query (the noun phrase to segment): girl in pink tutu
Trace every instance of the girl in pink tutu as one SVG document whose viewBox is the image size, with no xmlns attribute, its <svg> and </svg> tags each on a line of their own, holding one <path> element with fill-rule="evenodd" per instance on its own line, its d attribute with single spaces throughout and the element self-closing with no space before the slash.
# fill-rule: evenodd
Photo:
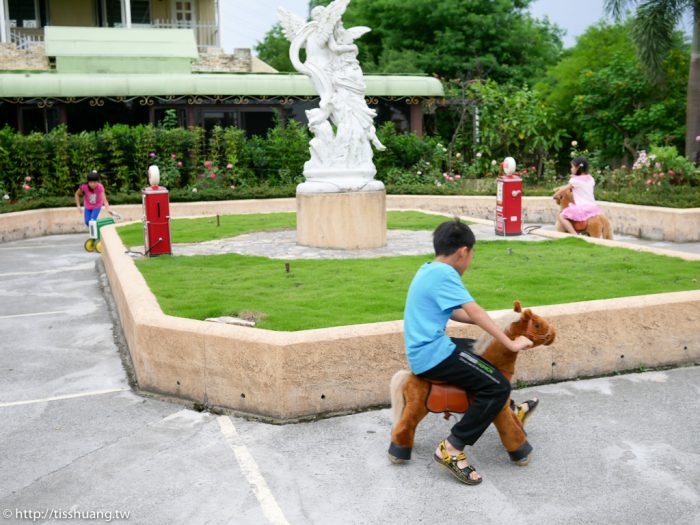
<svg viewBox="0 0 700 525">
<path fill-rule="evenodd" d="M 557 198 L 567 191 L 572 190 L 574 202 L 560 213 L 558 220 L 568 233 L 575 235 L 577 234 L 571 221 L 585 221 L 592 217 L 603 213 L 601 209 L 597 206 L 594 195 L 595 180 L 588 172 L 588 160 L 584 157 L 577 157 L 573 159 L 571 166 L 571 172 L 572 176 L 567 185 L 561 186 L 555 189 L 554 197 Z"/>
</svg>

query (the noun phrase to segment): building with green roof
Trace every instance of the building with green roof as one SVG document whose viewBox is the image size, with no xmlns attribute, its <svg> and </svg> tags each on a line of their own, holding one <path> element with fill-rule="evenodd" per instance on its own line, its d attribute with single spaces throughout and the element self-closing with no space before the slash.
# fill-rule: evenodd
<svg viewBox="0 0 700 525">
<path fill-rule="evenodd" d="M 317 105 L 317 96 L 308 78 L 302 75 L 277 72 L 251 55 L 250 50 L 235 50 L 233 55 L 226 55 L 215 45 L 202 45 L 217 40 L 218 27 L 205 36 L 203 28 L 213 26 L 191 18 L 191 25 L 175 23 L 165 28 L 141 23 L 126 27 L 122 23 L 85 25 L 79 26 L 53 24 L 49 15 L 38 14 L 28 28 L 14 20 L 15 31 L 32 31 L 33 40 L 22 42 L 5 34 L 0 45 L 0 125 L 9 125 L 23 132 L 47 131 L 62 123 L 72 132 L 98 129 L 108 123 L 159 123 L 168 109 L 175 110 L 180 125 L 210 128 L 216 125 L 242 127 L 249 135 L 263 134 L 274 125 L 276 118 L 305 120 L 304 110 Z M 378 122 L 391 121 L 401 130 L 423 134 L 423 110 L 445 95 L 440 80 L 425 76 L 379 76 L 367 75 L 367 103 L 378 111 Z M 79 7 L 87 2 L 62 0 L 61 4 L 74 4 L 74 20 L 86 21 L 88 17 L 81 17 Z M 11 4 L 0 10 L 0 18 L 4 15 L 7 30 L 7 16 L 14 16 L 11 0 L 0 0 Z M 215 4 L 214 0 L 199 0 L 193 13 L 207 12 L 202 4 Z M 164 2 L 139 2 L 140 21 L 146 19 L 143 8 Z M 121 5 L 134 4 L 135 0 L 114 0 Z M 99 0 L 106 11 L 114 2 Z M 173 2 L 172 7 L 182 6 L 183 2 Z"/>
</svg>

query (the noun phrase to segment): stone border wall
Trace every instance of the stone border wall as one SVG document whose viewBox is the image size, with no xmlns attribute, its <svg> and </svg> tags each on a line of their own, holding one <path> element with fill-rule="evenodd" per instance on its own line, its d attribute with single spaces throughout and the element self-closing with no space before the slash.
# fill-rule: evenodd
<svg viewBox="0 0 700 525">
<path fill-rule="evenodd" d="M 676 242 L 700 242 L 700 208 L 681 209 L 630 205 L 617 203 L 599 202 L 612 224 L 615 232 L 656 240 Z M 0 242 L 52 234 L 85 232 L 82 217 L 75 208 L 52 208 L 11 213 L 0 214 Z M 413 196 L 387 195 L 387 209 L 411 209 L 440 212 L 460 216 L 465 216 L 493 221 L 495 216 L 495 196 Z M 279 199 L 178 203 L 171 203 L 172 217 L 199 216 L 222 214 L 286 212 L 296 212 L 296 200 L 292 198 Z M 523 221 L 535 224 L 554 224 L 558 209 L 550 197 L 524 197 L 523 202 Z M 122 215 L 125 221 L 142 220 L 142 209 L 140 205 L 118 205 L 111 207 Z"/>
<path fill-rule="evenodd" d="M 277 422 L 287 422 L 330 414 L 351 412 L 389 403 L 389 380 L 397 370 L 406 368 L 401 321 L 292 332 L 281 332 L 183 319 L 165 315 L 118 237 L 114 227 L 104 227 L 104 262 L 134 365 L 139 388 L 260 417 Z M 696 328 L 700 314 L 700 290 L 538 307 L 533 309 L 557 326 L 558 334 L 555 344 L 523 352 L 519 362 L 517 377 L 525 381 L 544 382 L 605 374 L 647 366 L 688 364 L 700 361 L 700 331 Z M 450 323 L 450 335 L 476 337 L 478 328 Z M 503 312 L 491 312 L 496 317 Z"/>
</svg>

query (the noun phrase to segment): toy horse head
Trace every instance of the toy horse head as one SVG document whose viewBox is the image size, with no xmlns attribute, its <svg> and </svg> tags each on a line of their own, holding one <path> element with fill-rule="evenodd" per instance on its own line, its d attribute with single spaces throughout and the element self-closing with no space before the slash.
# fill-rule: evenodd
<svg viewBox="0 0 700 525">
<path fill-rule="evenodd" d="M 551 345 L 556 337 L 556 329 L 548 323 L 549 322 L 529 309 L 522 310 L 520 301 L 514 301 L 514 312 L 520 313 L 520 319 L 511 323 L 509 327 L 504 331 L 513 338 L 522 335 L 533 341 L 533 347 L 541 345 Z"/>
<path fill-rule="evenodd" d="M 533 347 L 543 345 L 551 345 L 556 337 L 556 329 L 548 323 L 549 322 L 529 309 L 523 310 L 520 301 L 515 301 L 513 311 L 499 320 L 499 325 L 510 338 L 513 339 L 521 335 L 525 336 L 533 342 Z M 503 346 L 494 339 L 491 335 L 484 333 L 477 341 L 474 348 L 474 352 L 478 355 L 483 355 L 488 349 L 495 350 Z"/>
<path fill-rule="evenodd" d="M 569 204 L 574 202 L 572 190 L 568 190 L 557 196 L 553 197 L 555 201 L 560 207 L 562 209 L 567 208 Z"/>
</svg>

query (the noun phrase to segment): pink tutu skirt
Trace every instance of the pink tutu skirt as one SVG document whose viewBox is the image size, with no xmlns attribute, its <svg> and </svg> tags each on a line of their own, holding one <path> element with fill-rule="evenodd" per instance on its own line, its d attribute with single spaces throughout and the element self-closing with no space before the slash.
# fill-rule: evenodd
<svg viewBox="0 0 700 525">
<path fill-rule="evenodd" d="M 578 205 L 571 202 L 568 207 L 561 212 L 561 216 L 569 220 L 576 221 L 584 221 L 597 215 L 602 215 L 603 211 L 595 204 L 584 204 Z"/>
</svg>

